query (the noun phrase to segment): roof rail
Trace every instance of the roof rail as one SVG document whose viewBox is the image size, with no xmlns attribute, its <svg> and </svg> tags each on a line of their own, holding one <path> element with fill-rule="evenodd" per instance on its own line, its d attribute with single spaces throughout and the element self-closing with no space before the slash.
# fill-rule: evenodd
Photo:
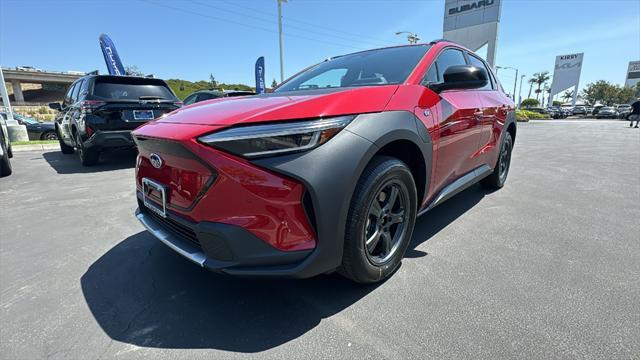
<svg viewBox="0 0 640 360">
<path fill-rule="evenodd" d="M 95 71 L 87 72 L 86 75 L 99 75 L 99 70 L 93 70 Z"/>
</svg>

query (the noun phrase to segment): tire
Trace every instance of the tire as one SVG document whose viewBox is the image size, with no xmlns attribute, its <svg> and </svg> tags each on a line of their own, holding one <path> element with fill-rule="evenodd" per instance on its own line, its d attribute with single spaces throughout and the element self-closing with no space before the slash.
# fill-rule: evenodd
<svg viewBox="0 0 640 360">
<path fill-rule="evenodd" d="M 41 135 L 41 140 L 58 140 L 58 136 L 57 136 L 56 132 L 52 131 L 47 131 Z"/>
<path fill-rule="evenodd" d="M 13 156 L 12 147 L 10 143 L 9 142 L 7 149 L 8 156 L 9 158 L 13 158 Z"/>
<path fill-rule="evenodd" d="M 76 147 L 77 153 L 83 166 L 90 166 L 94 165 L 98 162 L 99 156 L 99 152 L 94 149 L 88 148 L 84 148 L 84 146 L 79 133 L 76 133 Z"/>
<path fill-rule="evenodd" d="M 8 147 L 5 144 L 3 139 L 0 139 L 0 147 L 1 145 L 3 152 L 2 150 L 3 155 L 0 158 L 0 177 L 4 177 L 8 176 L 12 174 L 12 169 L 10 159 L 9 161 L 10 156 Z M 1 138 L 2 134 L 0 131 L 0 136 Z"/>
<path fill-rule="evenodd" d="M 57 129 L 57 136 L 59 143 L 61 152 L 64 154 L 73 154 L 74 152 L 74 148 L 65 144 L 61 135 L 59 131 L 59 129 Z"/>
<path fill-rule="evenodd" d="M 494 189 L 498 189 L 503 187 L 506 181 L 510 167 L 511 155 L 513 147 L 513 140 L 510 133 L 506 132 L 501 144 L 499 157 L 492 173 L 488 176 L 481 180 L 481 184 L 487 188 Z"/>
<path fill-rule="evenodd" d="M 417 204 L 417 191 L 412 175 L 406 164 L 399 160 L 388 156 L 376 156 L 366 168 L 358 181 L 350 206 L 345 235 L 343 259 L 339 272 L 344 276 L 358 283 L 372 283 L 382 281 L 391 275 L 399 266 L 411 239 L 415 223 Z"/>
</svg>

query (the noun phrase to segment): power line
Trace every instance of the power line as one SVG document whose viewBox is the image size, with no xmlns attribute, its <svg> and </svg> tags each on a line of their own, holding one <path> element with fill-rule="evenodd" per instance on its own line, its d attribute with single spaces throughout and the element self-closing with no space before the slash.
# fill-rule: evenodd
<svg viewBox="0 0 640 360">
<path fill-rule="evenodd" d="M 181 12 L 205 18 L 229 23 L 248 28 L 250 28 L 272 33 L 278 33 L 276 31 L 258 26 L 248 24 L 228 19 L 204 14 L 186 9 L 148 0 L 139 0 L 149 4 L 167 8 L 172 10 Z M 289 33 L 284 35 L 288 37 L 293 37 L 310 41 L 318 42 L 340 47 L 358 50 L 363 50 L 364 48 L 346 44 L 333 42 L 328 41 Z"/>
<path fill-rule="evenodd" d="M 283 18 L 289 21 L 311 26 L 321 29 L 325 29 L 332 32 L 345 34 L 355 38 L 360 39 L 357 41 L 362 41 L 362 39 L 368 39 L 374 42 L 387 46 L 390 42 L 380 39 L 365 35 L 348 32 L 321 25 L 299 20 L 292 18 L 283 16 Z M 241 8 L 264 14 L 270 17 L 276 17 L 277 15 L 273 13 L 252 8 L 248 6 L 235 3 L 224 0 L 220 1 L 240 8 Z"/>
<path fill-rule="evenodd" d="M 388 46 L 388 43 L 378 42 L 373 42 L 359 38 L 355 39 L 352 37 L 347 37 L 336 35 L 331 34 L 326 31 L 319 31 L 311 30 L 307 28 L 290 24 L 286 24 L 287 28 L 291 28 L 296 29 L 299 31 L 306 32 L 317 35 L 324 36 L 324 37 L 329 36 L 338 39 L 345 40 L 350 42 L 367 43 L 377 47 L 382 46 Z M 206 7 L 214 9 L 221 11 L 239 15 L 274 25 L 277 23 L 270 19 L 265 19 L 265 18 L 252 15 L 243 12 L 227 9 L 215 6 L 208 3 L 203 3 L 199 1 L 193 0 L 189 0 L 193 3 Z M 283 17 L 283 19 L 289 19 L 287 18 Z M 249 9 L 248 7 L 245 8 Z"/>
</svg>

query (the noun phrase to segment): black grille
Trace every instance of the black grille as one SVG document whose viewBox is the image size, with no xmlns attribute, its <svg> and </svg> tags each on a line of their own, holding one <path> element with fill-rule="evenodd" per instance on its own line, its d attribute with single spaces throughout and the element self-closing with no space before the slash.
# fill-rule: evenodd
<svg viewBox="0 0 640 360">
<path fill-rule="evenodd" d="M 196 233 L 190 228 L 176 221 L 169 218 L 164 218 L 153 212 L 145 210 L 145 214 L 150 216 L 162 226 L 162 227 L 176 235 L 190 242 L 198 247 L 201 247 L 200 243 L 197 238 Z"/>
</svg>

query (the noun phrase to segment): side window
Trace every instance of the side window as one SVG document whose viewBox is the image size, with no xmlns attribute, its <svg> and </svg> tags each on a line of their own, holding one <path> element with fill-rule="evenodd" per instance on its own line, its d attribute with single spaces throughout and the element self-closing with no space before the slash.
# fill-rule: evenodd
<svg viewBox="0 0 640 360">
<path fill-rule="evenodd" d="M 76 84 L 73 91 L 71 100 L 71 104 L 77 102 L 79 93 L 80 91 L 82 81 L 81 81 L 77 83 Z"/>
<path fill-rule="evenodd" d="M 69 88 L 64 98 L 63 105 L 67 106 L 71 103 L 72 99 L 72 94 L 76 87 L 77 83 L 73 83 Z"/>
<path fill-rule="evenodd" d="M 82 85 L 80 86 L 80 90 L 79 94 L 80 100 L 84 100 L 86 96 L 88 93 L 88 89 L 90 81 L 89 79 L 85 79 L 82 81 Z"/>
<path fill-rule="evenodd" d="M 489 78 L 488 84 L 483 87 L 476 90 L 491 90 L 493 89 L 491 77 L 490 72 L 487 68 L 483 61 L 472 55 L 468 53 L 467 53 L 470 65 L 485 70 Z"/>
<path fill-rule="evenodd" d="M 193 94 L 184 99 L 183 105 L 189 105 L 195 103 L 197 95 L 198 94 Z"/>
<path fill-rule="evenodd" d="M 429 68 L 423 80 L 422 84 L 425 85 L 436 83 L 440 82 L 441 81 L 438 76 L 438 71 L 437 64 L 433 63 Z"/>
<path fill-rule="evenodd" d="M 438 57 L 436 61 L 438 77 L 442 82 L 445 79 L 443 77 L 445 70 L 451 66 L 460 65 L 466 65 L 465 58 L 461 50 L 454 49 L 445 49 Z"/>
<path fill-rule="evenodd" d="M 200 93 L 198 97 L 198 102 L 199 102 L 216 98 L 218 98 L 219 97 L 213 94 L 207 93 Z"/>
</svg>

